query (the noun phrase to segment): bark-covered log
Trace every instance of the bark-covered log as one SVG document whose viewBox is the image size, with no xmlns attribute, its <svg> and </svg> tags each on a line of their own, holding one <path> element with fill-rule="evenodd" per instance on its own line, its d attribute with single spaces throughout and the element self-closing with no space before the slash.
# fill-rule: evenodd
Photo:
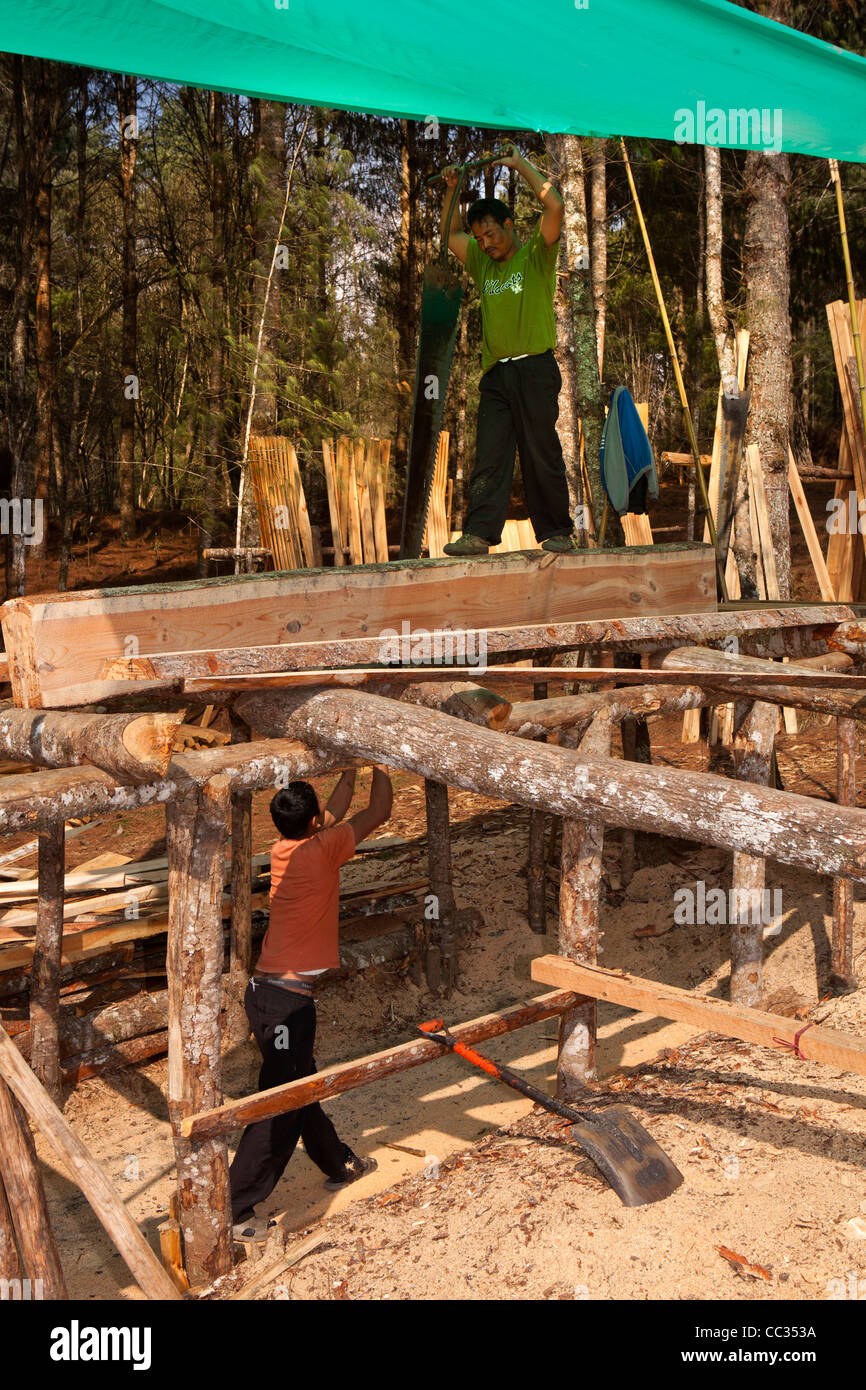
<svg viewBox="0 0 866 1390">
<path fill-rule="evenodd" d="M 60 1101 L 60 1070 L 58 1020 L 64 901 L 65 853 L 64 821 L 60 820 L 40 833 L 38 848 L 38 901 L 30 999 L 30 1015 L 32 1035 L 31 1067 L 55 1103 Z"/>
<path fill-rule="evenodd" d="M 226 1038 L 233 1043 L 243 1043 L 250 1037 L 250 1028 L 244 1005 L 244 998 L 252 964 L 252 912 L 251 907 L 252 885 L 251 861 L 252 855 L 252 792 L 242 792 L 231 799 L 231 915 Z"/>
<path fill-rule="evenodd" d="M 421 680 L 407 687 L 387 679 L 370 681 L 370 689 L 375 693 L 436 709 L 473 723 L 499 729 L 503 727 L 510 715 L 511 705 L 507 699 L 495 692 L 466 681 L 439 683 Z"/>
<path fill-rule="evenodd" d="M 21 1269 L 11 1214 L 2 1179 L 0 1175 L 0 1280 L 11 1280 L 21 1278 Z"/>
<path fill-rule="evenodd" d="M 317 777 L 347 766 L 344 758 L 305 746 L 294 740 L 270 740 L 176 755 L 164 779 L 141 785 L 122 784 L 98 769 L 80 767 L 9 776 L 0 779 L 0 835 L 46 827 L 58 818 L 87 818 L 130 810 L 143 805 L 166 805 L 195 791 L 215 775 L 223 772 L 230 780 L 232 793 L 274 786 L 279 778 L 290 780 Z"/>
<path fill-rule="evenodd" d="M 832 947 L 830 986 L 836 993 L 846 993 L 856 988 L 857 982 L 854 974 L 853 935 L 854 918 L 853 883 L 849 878 L 838 876 L 834 878 Z M 839 718 L 837 722 L 837 801 L 840 806 L 856 806 L 856 773 L 857 727 L 855 721 Z"/>
<path fill-rule="evenodd" d="M 604 830 L 604 820 L 598 819 L 563 819 L 559 927 L 559 955 L 578 962 L 592 964 L 597 961 Z M 557 1065 L 557 1097 L 566 1101 L 577 1098 L 595 1077 L 595 1053 L 597 1026 L 596 1000 L 588 999 L 560 1016 Z M 611 748 L 612 720 L 603 710 L 596 715 L 578 750 L 584 756 L 609 757 Z"/>
<path fill-rule="evenodd" d="M 442 783 L 428 778 L 425 783 L 428 871 L 431 892 L 435 897 L 436 914 L 430 932 L 425 969 L 428 986 L 435 995 L 443 985 L 447 996 L 457 977 L 455 929 L 456 902 L 453 893 L 448 787 Z"/>
<path fill-rule="evenodd" d="M 634 715 L 671 714 L 721 701 L 722 697 L 712 692 L 703 692 L 696 687 L 671 684 L 667 686 L 636 686 L 593 692 L 583 695 L 554 696 L 543 700 L 515 702 L 501 730 L 525 738 L 534 738 L 546 732 L 571 730 L 579 739 L 588 728 L 596 714 L 604 710 L 615 724 Z"/>
<path fill-rule="evenodd" d="M 80 1053 L 86 1053 L 107 1044 L 116 1044 L 165 1027 L 168 1016 L 168 991 L 161 990 L 152 992 L 143 991 L 131 998 L 114 1003 L 79 1016 L 69 1012 L 60 1016 L 58 1028 L 58 1047 L 61 1060 Z M 22 1056 L 31 1061 L 32 1035 L 28 1029 L 15 1034 L 15 1044 Z"/>
<path fill-rule="evenodd" d="M 181 714 L 89 714 L 8 708 L 0 711 L 0 754 L 49 767 L 66 767 L 89 763 L 125 781 L 148 782 L 166 774 L 172 756 L 175 735 L 182 721 Z"/>
<path fill-rule="evenodd" d="M 203 1140 L 229 1134 L 245 1125 L 270 1116 L 295 1110 L 313 1102 L 318 1102 L 424 1063 L 439 1060 L 444 1056 L 441 1045 L 419 1038 L 377 1053 L 322 1069 L 313 1076 L 290 1082 L 244 1098 L 227 1101 L 222 1107 L 188 1117 L 182 1124 L 182 1133 L 193 1140 Z M 496 1013 L 492 1013 L 452 1027 L 451 1032 L 458 1042 L 473 1045 L 555 1016 L 574 1005 L 576 997 L 573 993 L 556 991 Z"/>
<path fill-rule="evenodd" d="M 166 812 L 166 838 L 169 867 L 169 922 L 167 955 L 169 1022 L 168 1103 L 174 1141 L 177 1171 L 178 1219 L 183 1233 L 186 1269 L 191 1285 L 209 1283 L 232 1269 L 231 1207 L 226 1146 L 219 1140 L 197 1145 L 186 1140 L 179 1131 L 182 1120 L 193 1112 L 222 1103 L 220 1034 L 221 982 L 224 954 L 221 906 L 230 815 L 230 783 L 226 776 L 216 776 L 194 795 L 169 803 Z"/>
<path fill-rule="evenodd" d="M 244 697 L 241 711 L 258 729 L 278 734 L 287 730 L 316 744 L 353 756 L 386 763 L 494 798 L 577 818 L 598 815 L 609 825 L 622 825 L 735 850 L 758 853 L 823 874 L 845 874 L 866 883 L 866 812 L 768 788 L 745 787 L 718 775 L 584 757 L 572 751 L 457 723 L 440 713 L 353 691 Z"/>
<path fill-rule="evenodd" d="M 83 1193 L 139 1285 L 148 1297 L 156 1299 L 175 1299 L 178 1295 L 154 1253 L 100 1166 L 57 1108 L 23 1060 L 4 1030 L 0 1027 L 0 1075 Z"/>
<path fill-rule="evenodd" d="M 845 604 L 773 606 L 764 604 L 759 607 L 733 607 L 724 611 L 695 614 L 594 619 L 481 629 L 455 630 L 454 639 L 463 637 L 466 651 L 479 652 L 482 636 L 488 656 L 509 653 L 513 659 L 535 653 L 599 648 L 654 652 L 692 644 L 722 645 L 736 635 L 741 651 L 755 651 L 770 656 L 806 656 L 826 649 L 827 640 L 839 624 L 854 620 L 854 611 Z M 169 685 L 196 677 L 354 666 L 392 661 L 393 638 L 367 637 L 318 642 L 295 642 L 233 648 L 153 653 L 145 657 L 115 659 L 101 671 L 101 680 L 157 681 Z"/>
<path fill-rule="evenodd" d="M 5 1190 L 24 1278 L 41 1282 L 41 1298 L 53 1300 L 66 1299 L 67 1293 L 55 1239 L 48 1213 L 43 1182 L 26 1114 L 4 1080 L 0 1078 L 0 1182 Z"/>
<path fill-rule="evenodd" d="M 703 687 L 717 671 L 721 677 L 737 677 L 741 683 L 737 693 L 768 702 L 858 719 L 866 719 L 866 699 L 858 676 L 846 676 L 845 671 L 821 671 L 813 666 L 808 667 L 808 681 L 797 683 L 795 661 L 789 684 L 780 682 L 780 666 L 776 663 L 758 658 L 701 648 L 690 647 L 675 650 L 667 655 L 662 662 L 663 669 L 675 673 L 679 671 L 706 672 L 706 679 L 701 681 Z M 851 689 L 844 688 L 846 680 L 850 682 Z"/>
<path fill-rule="evenodd" d="M 763 856 L 735 851 L 733 858 L 733 919 L 730 923 L 731 972 L 730 995 L 732 1002 L 760 1008 L 763 992 L 763 898 L 765 883 L 765 860 Z M 735 739 L 734 756 L 736 775 L 741 781 L 767 786 L 769 782 L 775 735 L 779 712 L 779 705 L 756 701 Z"/>
</svg>

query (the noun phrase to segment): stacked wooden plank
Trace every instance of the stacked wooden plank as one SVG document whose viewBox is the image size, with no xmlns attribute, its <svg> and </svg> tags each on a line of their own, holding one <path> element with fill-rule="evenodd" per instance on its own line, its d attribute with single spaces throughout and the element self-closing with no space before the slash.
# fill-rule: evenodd
<svg viewBox="0 0 866 1390">
<path fill-rule="evenodd" d="M 294 570 L 305 566 L 314 567 L 322 564 L 321 550 L 311 526 L 296 452 L 290 440 L 285 438 L 251 435 L 249 463 L 263 545 L 270 550 L 276 570 Z"/>
<path fill-rule="evenodd" d="M 866 511 L 866 445 L 858 396 L 852 375 L 854 351 L 849 305 L 840 300 L 827 305 L 826 309 L 842 403 L 844 424 L 839 456 L 839 472 L 844 475 L 836 482 L 835 499 L 844 503 L 844 517 L 862 518 L 861 508 Z M 866 531 L 846 525 L 830 533 L 827 555 L 827 569 L 830 582 L 840 602 L 859 598 L 866 540 Z M 866 337 L 866 299 L 857 302 L 861 338 Z M 848 506 L 850 493 L 856 494 L 854 508 Z"/>
<path fill-rule="evenodd" d="M 389 561 L 385 511 L 390 453 L 390 439 L 352 439 L 342 436 L 322 441 L 324 468 L 336 566 L 368 564 Z"/>
</svg>

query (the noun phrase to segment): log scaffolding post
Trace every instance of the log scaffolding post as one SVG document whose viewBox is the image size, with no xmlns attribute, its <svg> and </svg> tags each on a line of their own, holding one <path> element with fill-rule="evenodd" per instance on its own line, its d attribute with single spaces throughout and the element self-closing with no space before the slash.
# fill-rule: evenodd
<svg viewBox="0 0 866 1390">
<path fill-rule="evenodd" d="M 65 826 L 63 820 L 58 820 L 38 835 L 38 884 L 37 917 L 30 991 L 31 1067 L 54 1101 L 59 1104 L 61 1095 L 59 1033 L 59 999 L 62 951 L 65 863 Z"/>
<path fill-rule="evenodd" d="M 621 722 L 621 740 L 623 761 L 637 761 L 647 764 L 651 763 L 651 745 L 648 725 L 646 719 L 628 716 Z M 633 878 L 636 866 L 636 839 L 634 830 L 626 828 L 621 831 L 621 873 L 623 886 L 627 886 Z M 639 653 L 625 652 L 618 659 L 623 668 L 640 669 L 641 657 Z"/>
<path fill-rule="evenodd" d="M 849 993 L 858 987 L 853 964 L 853 883 L 851 879 L 838 876 L 833 879 L 833 915 L 830 987 L 837 994 Z M 856 806 L 856 722 L 852 719 L 839 717 L 837 722 L 837 801 L 839 805 Z"/>
<path fill-rule="evenodd" d="M 561 872 L 559 903 L 559 955 L 583 964 L 597 963 L 604 833 L 604 820 L 593 817 L 587 820 L 563 818 Z M 579 1098 L 596 1076 L 595 1056 L 597 1028 L 597 1003 L 593 998 L 560 1015 L 557 1063 L 557 1098 L 567 1101 Z M 599 713 L 579 743 L 578 751 L 588 756 L 606 757 L 610 754 L 612 722 L 607 713 Z"/>
<path fill-rule="evenodd" d="M 751 1007 L 760 1007 L 763 993 L 763 959 L 765 860 L 762 856 L 735 851 L 733 855 L 732 902 L 730 929 L 731 969 L 730 996 L 731 1002 Z M 779 709 L 778 705 L 756 700 L 734 739 L 734 756 L 737 779 L 765 786 L 769 786 Z"/>
<path fill-rule="evenodd" d="M 222 1104 L 220 1034 L 221 978 L 224 951 L 221 909 L 231 801 L 229 777 L 219 773 L 194 792 L 170 802 L 165 812 L 169 881 L 168 947 L 167 954 L 169 1024 L 168 1105 L 173 1134 L 177 1170 L 178 1218 L 183 1237 L 185 1268 L 192 1288 L 212 1281 L 232 1269 L 231 1208 L 226 1144 L 221 1139 L 194 1144 L 181 1135 L 181 1120 L 190 1113 Z"/>
<path fill-rule="evenodd" d="M 456 907 L 453 887 L 448 790 L 447 784 L 426 777 L 425 783 L 428 871 L 430 890 L 435 899 L 435 916 L 425 955 L 425 975 L 429 989 L 436 995 L 442 987 L 448 995 L 457 978 L 456 940 L 455 929 Z"/>
<path fill-rule="evenodd" d="M 239 792 L 231 797 L 231 904 L 229 973 L 227 987 L 226 1022 L 226 1036 L 229 1043 L 238 1044 L 246 1042 L 250 1035 L 250 1028 L 244 1005 L 244 998 L 252 965 L 252 792 Z"/>
<path fill-rule="evenodd" d="M 0 1279 L 8 1280 L 17 1279 L 22 1277 L 12 1218 L 2 1178 L 0 1175 Z"/>
<path fill-rule="evenodd" d="M 537 934 L 545 934 L 547 929 L 546 912 L 546 864 L 545 847 L 546 813 L 541 810 L 531 810 L 529 817 L 528 857 L 527 870 L 527 915 L 531 931 Z M 548 684 L 537 681 L 533 687 L 533 700 L 546 700 L 548 695 Z M 546 736 L 541 735 L 537 741 L 546 742 Z"/>
<path fill-rule="evenodd" d="M 4 1081 L 0 1078 L 0 1184 L 4 1190 L 17 1245 L 21 1277 L 28 1279 L 38 1288 L 34 1296 L 52 1300 L 66 1300 L 67 1293 L 53 1230 L 49 1219 L 43 1182 L 29 1125 L 25 1112 Z"/>
</svg>

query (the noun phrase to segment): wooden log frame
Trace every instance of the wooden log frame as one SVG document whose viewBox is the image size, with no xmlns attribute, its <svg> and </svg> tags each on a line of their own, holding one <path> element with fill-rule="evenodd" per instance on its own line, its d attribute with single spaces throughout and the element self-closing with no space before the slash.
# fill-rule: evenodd
<svg viewBox="0 0 866 1390">
<path fill-rule="evenodd" d="M 683 679 L 711 687 L 716 672 L 720 680 L 738 676 L 738 694 L 776 703 L 856 719 L 866 718 L 866 700 L 860 686 L 861 677 L 841 671 L 822 671 L 802 666 L 799 661 L 792 662 L 793 670 L 763 659 L 701 648 L 683 648 L 669 653 L 661 662 L 664 670 Z M 728 692 L 734 688 L 726 684 Z"/>
<path fill-rule="evenodd" d="M 0 1185 L 3 1189 L 17 1246 L 19 1264 L 25 1277 L 38 1287 L 36 1295 L 51 1300 L 66 1300 L 67 1294 L 58 1251 L 48 1212 L 43 1182 L 26 1114 L 4 1080 L 0 1076 Z"/>
<path fill-rule="evenodd" d="M 595 817 L 588 819 L 563 819 L 559 908 L 559 952 L 564 958 L 592 964 L 597 961 L 604 834 L 604 820 Z M 595 1000 L 584 1000 L 560 1016 L 557 1058 L 557 1097 L 566 1101 L 578 1098 L 595 1077 L 595 1054 L 597 1027 L 597 1008 Z M 580 742 L 578 750 L 584 756 L 609 757 L 613 724 L 609 714 L 602 710 L 595 717 Z"/>
<path fill-rule="evenodd" d="M 764 856 L 735 851 L 733 861 L 732 899 L 734 906 L 733 919 L 730 924 L 731 954 L 730 999 L 735 1003 L 756 1007 L 760 1006 L 763 993 L 763 900 L 766 862 Z M 767 786 L 770 779 L 774 742 L 779 713 L 778 705 L 757 700 L 734 739 L 734 756 L 736 775 L 741 781 Z"/>
<path fill-rule="evenodd" d="M 238 634 L 254 631 L 262 644 L 341 640 L 390 630 L 397 636 L 408 613 L 417 629 L 442 630 L 443 620 L 468 630 L 517 621 L 539 625 L 633 613 L 704 613 L 716 609 L 712 553 L 706 546 L 674 545 L 576 552 L 558 555 L 542 552 L 356 565 L 347 573 L 336 568 L 264 575 L 227 576 L 170 585 L 79 591 L 11 599 L 2 607 L 2 621 L 16 706 L 46 709 L 98 702 L 118 691 L 101 675 L 106 662 L 123 657 L 133 642 L 144 655 L 173 647 L 189 651 L 235 646 Z"/>
<path fill-rule="evenodd" d="M 543 810 L 533 808 L 530 812 L 529 825 L 527 871 L 527 914 L 530 930 L 537 934 L 545 934 L 547 927 L 547 870 L 545 852 L 545 834 L 547 817 Z M 533 685 L 533 702 L 546 701 L 548 694 L 547 683 L 538 682 Z M 547 733 L 543 730 L 534 736 L 544 741 Z"/>
<path fill-rule="evenodd" d="M 167 961 L 169 1018 L 168 1105 L 174 1141 L 177 1173 L 178 1220 L 183 1237 L 185 1270 L 192 1287 L 209 1284 L 232 1268 L 231 1207 L 226 1146 L 220 1139 L 193 1144 L 180 1133 L 183 1118 L 203 1108 L 219 1105 L 222 1098 L 220 1034 L 221 980 L 224 953 L 221 911 L 225 858 L 230 816 L 230 783 L 226 775 L 217 775 L 191 796 L 169 803 L 165 811 L 170 895 Z"/>
<path fill-rule="evenodd" d="M 217 1139 L 258 1120 L 289 1112 L 426 1063 L 442 1059 L 444 1054 L 441 1045 L 419 1038 L 376 1053 L 325 1068 L 313 1075 L 235 1100 L 226 1101 L 222 1106 L 190 1115 L 180 1124 L 183 1135 L 195 1144 Z M 576 1003 L 576 996 L 571 991 L 555 991 L 514 1006 L 452 1027 L 451 1031 L 456 1040 L 468 1045 L 474 1045 L 544 1020 L 556 1017 Z"/>
<path fill-rule="evenodd" d="M 0 1026 L 0 1076 L 83 1193 L 141 1289 L 149 1298 L 174 1300 L 179 1296 L 159 1261 L 100 1166 L 54 1104 L 22 1058 L 4 1030 Z M 0 1135 L 6 1131 L 0 1119 Z"/>
<path fill-rule="evenodd" d="M 428 987 L 435 995 L 442 987 L 447 997 L 457 980 L 457 965 L 455 929 L 456 905 L 453 886 L 448 791 L 448 786 L 432 778 L 425 778 L 428 871 L 431 892 L 435 900 L 435 914 L 425 955 L 425 973 Z"/>
<path fill-rule="evenodd" d="M 589 727 L 597 713 L 604 711 L 616 725 L 628 718 L 658 714 L 665 715 L 703 706 L 728 698 L 716 692 L 702 691 L 698 687 L 670 684 L 627 687 L 575 695 L 554 696 L 540 701 L 515 701 L 504 723 L 495 727 L 522 738 L 532 738 L 547 732 L 571 732 L 578 740 Z"/>
<path fill-rule="evenodd" d="M 133 714 L 75 713 L 7 708 L 0 711 L 0 755 L 49 767 L 73 766 L 88 762 L 125 781 L 150 782 L 166 774 L 183 717 L 180 713 L 164 714 Z"/>
<path fill-rule="evenodd" d="M 833 881 L 833 917 L 830 986 L 837 993 L 849 993 L 858 986 L 854 971 L 853 944 L 854 909 L 852 880 L 843 876 L 836 876 Z M 856 775 L 857 725 L 852 719 L 837 718 L 837 801 L 840 806 L 856 806 Z"/>
<path fill-rule="evenodd" d="M 602 648 L 615 651 L 656 652 L 691 644 L 722 645 L 736 637 L 741 651 L 768 656 L 801 656 L 823 651 L 836 626 L 855 619 L 851 607 L 839 604 L 733 606 L 718 612 L 563 621 L 482 628 L 437 628 L 441 644 L 447 639 L 458 653 L 527 656 L 537 652 Z M 395 662 L 395 652 L 402 665 L 412 665 L 413 636 L 401 635 L 284 643 L 194 651 L 167 651 L 136 657 L 108 658 L 99 672 L 102 681 L 116 683 L 119 696 L 133 688 L 149 691 L 178 689 L 183 681 L 195 678 L 274 673 L 288 670 L 329 669 Z"/>
<path fill-rule="evenodd" d="M 559 989 L 571 986 L 576 993 L 611 1002 L 658 1017 L 686 1022 L 698 1031 L 709 1031 L 773 1049 L 790 1057 L 792 1070 L 796 1068 L 801 1060 L 818 1062 L 866 1076 L 866 1039 L 816 1025 L 805 1025 L 799 1020 L 720 1000 L 695 995 L 685 990 L 628 974 L 576 963 L 554 955 L 534 959 L 531 967 L 532 979 Z"/>
<path fill-rule="evenodd" d="M 35 1073 L 55 1103 L 59 1103 L 61 1094 L 58 1022 L 64 899 L 65 842 L 63 821 L 59 820 L 39 835 L 38 860 L 39 891 L 30 1001 L 30 1014 L 32 1035 L 31 1064 Z"/>
<path fill-rule="evenodd" d="M 244 1005 L 245 992 L 252 966 L 252 792 L 241 792 L 231 798 L 231 916 L 226 1038 L 236 1044 L 245 1042 L 250 1037 L 250 1028 Z"/>
<path fill-rule="evenodd" d="M 244 696 L 238 703 L 239 712 L 261 731 L 280 735 L 288 732 L 348 756 L 383 762 L 494 798 L 570 817 L 602 816 L 606 823 L 691 839 L 722 848 L 764 854 L 781 862 L 796 864 L 820 874 L 844 874 L 866 883 L 866 812 L 770 788 L 745 787 L 715 774 L 582 757 L 569 749 L 523 740 L 455 721 L 437 711 L 411 707 L 356 691 Z"/>
</svg>

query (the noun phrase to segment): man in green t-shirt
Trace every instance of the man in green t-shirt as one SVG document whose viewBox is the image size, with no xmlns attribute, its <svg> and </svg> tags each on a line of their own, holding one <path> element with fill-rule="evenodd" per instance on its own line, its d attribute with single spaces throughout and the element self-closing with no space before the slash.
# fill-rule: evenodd
<svg viewBox="0 0 866 1390">
<path fill-rule="evenodd" d="M 537 541 L 547 550 L 568 551 L 575 547 L 563 455 L 556 427 L 561 376 L 553 353 L 556 341 L 554 302 L 557 256 L 564 209 L 562 199 L 549 180 L 513 149 L 501 164 L 518 171 L 539 199 L 543 210 L 536 227 L 525 245 L 518 238 L 507 206 L 490 197 L 473 202 L 466 217 L 473 235 L 464 232 L 456 203 L 448 228 L 444 224 L 459 170 L 445 170 L 446 191 L 441 232 L 453 254 L 465 265 L 481 294 L 483 345 L 475 466 L 470 479 L 462 537 L 443 548 L 448 555 L 482 554 L 500 541 L 510 496 L 516 449 L 520 458 L 527 504 Z"/>
</svg>

